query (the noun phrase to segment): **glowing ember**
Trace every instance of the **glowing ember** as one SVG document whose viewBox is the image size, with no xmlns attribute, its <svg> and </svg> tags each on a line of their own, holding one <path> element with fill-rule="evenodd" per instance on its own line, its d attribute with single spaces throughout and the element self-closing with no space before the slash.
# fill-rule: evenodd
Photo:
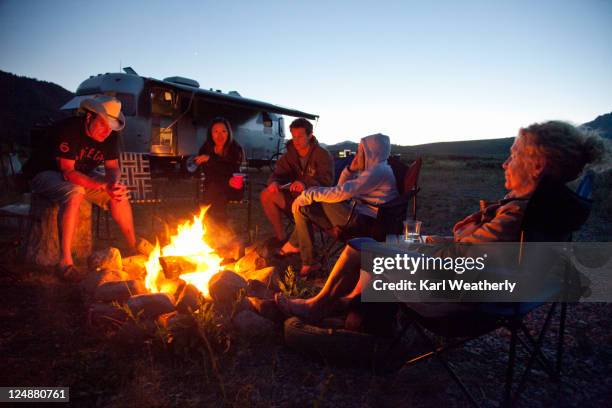
<svg viewBox="0 0 612 408">
<path fill-rule="evenodd" d="M 201 209 L 199 216 L 193 216 L 193 221 L 187 221 L 179 226 L 177 234 L 172 237 L 169 244 L 160 249 L 158 242 L 145 264 L 147 272 L 145 280 L 145 285 L 150 292 L 163 292 L 167 284 L 164 284 L 165 277 L 159 262 L 160 256 L 180 256 L 197 265 L 196 271 L 180 275 L 180 279 L 197 287 L 205 297 L 209 299 L 208 282 L 213 275 L 220 271 L 220 264 L 222 260 L 205 241 L 206 228 L 204 224 L 204 216 L 208 207 Z"/>
</svg>

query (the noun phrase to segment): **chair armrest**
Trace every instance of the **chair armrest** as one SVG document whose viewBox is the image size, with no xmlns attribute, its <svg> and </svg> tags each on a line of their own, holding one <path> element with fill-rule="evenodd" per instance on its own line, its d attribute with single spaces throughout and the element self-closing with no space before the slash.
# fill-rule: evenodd
<svg viewBox="0 0 612 408">
<path fill-rule="evenodd" d="M 390 208 L 394 207 L 407 205 L 412 198 L 417 195 L 421 188 L 416 187 L 418 188 L 414 188 L 400 196 L 388 202 L 381 204 L 377 205 L 368 203 L 368 205 L 372 206 L 379 209 L 384 208 Z"/>
</svg>

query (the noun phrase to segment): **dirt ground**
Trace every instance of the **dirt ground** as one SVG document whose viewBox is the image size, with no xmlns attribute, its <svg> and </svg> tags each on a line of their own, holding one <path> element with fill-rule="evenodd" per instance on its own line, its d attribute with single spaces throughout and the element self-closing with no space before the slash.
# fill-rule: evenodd
<svg viewBox="0 0 612 408">
<path fill-rule="evenodd" d="M 415 406 L 467 406 L 467 401 L 441 365 L 433 361 L 406 368 L 387 376 L 376 376 L 369 369 L 343 368 L 305 358 L 284 347 L 281 326 L 264 338 L 233 338 L 227 351 L 218 353 L 218 370 L 212 370 L 206 356 L 195 351 L 179 357 L 148 340 L 136 347 L 122 347 L 111 339 L 111 334 L 88 327 L 81 291 L 78 286 L 56 281 L 51 270 L 26 266 L 9 248 L 2 258 L 3 273 L 0 277 L 0 386 L 70 386 L 71 405 L 96 407 L 173 406 L 275 406 L 279 407 L 326 406 L 402 407 Z M 569 307 L 564 372 L 561 383 L 552 382 L 537 366 L 518 406 L 609 406 L 612 399 L 612 304 L 583 303 Z M 425 160 L 421 180 L 422 190 L 418 197 L 418 218 L 424 221 L 424 234 L 448 234 L 454 222 L 477 209 L 479 199 L 496 200 L 504 194 L 501 162 L 494 160 Z M 449 354 L 449 359 L 483 405 L 495 407 L 500 399 L 505 370 L 508 334 L 500 329 L 495 335 L 485 336 Z M 612 236 L 612 217 L 610 209 L 610 174 L 604 179 L 596 179 L 595 204 L 591 217 L 577 238 L 584 241 L 609 241 Z M 172 181 L 160 186 L 163 192 L 176 200 L 156 212 L 171 225 L 194 209 L 178 198 L 191 190 L 189 184 Z M 270 234 L 257 199 L 259 189 L 268 174 L 256 171 L 252 174 L 253 200 L 251 234 L 262 239 Z M 162 224 L 149 209 L 136 208 L 138 234 L 152 240 L 161 232 Z M 247 234 L 246 205 L 231 208 L 231 221 L 237 230 Z M 123 248 L 117 229 L 111 228 L 111 239 L 98 239 L 95 244 L 99 248 L 111 245 Z M 531 325 L 542 320 L 543 307 L 528 318 Z M 546 338 L 545 352 L 554 353 L 554 338 Z M 11 236 L 11 231 L 3 231 L 4 238 Z"/>
</svg>

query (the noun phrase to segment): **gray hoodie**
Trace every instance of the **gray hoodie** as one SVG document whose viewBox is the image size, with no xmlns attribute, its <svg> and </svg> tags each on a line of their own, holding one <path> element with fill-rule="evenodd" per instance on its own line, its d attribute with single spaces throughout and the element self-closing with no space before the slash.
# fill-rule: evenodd
<svg viewBox="0 0 612 408">
<path fill-rule="evenodd" d="M 357 205 L 357 210 L 362 214 L 376 218 L 377 208 L 367 204 L 380 205 L 399 197 L 394 173 L 387 162 L 391 148 L 389 137 L 381 134 L 376 134 L 362 138 L 360 143 L 363 147 L 365 158 L 365 167 L 363 171 L 357 172 L 350 171 L 348 166 L 342 171 L 337 185 L 333 187 L 315 187 L 307 189 L 304 193 L 304 205 L 314 202 L 326 202 L 330 203 L 339 202 L 355 198 L 362 202 Z"/>
</svg>

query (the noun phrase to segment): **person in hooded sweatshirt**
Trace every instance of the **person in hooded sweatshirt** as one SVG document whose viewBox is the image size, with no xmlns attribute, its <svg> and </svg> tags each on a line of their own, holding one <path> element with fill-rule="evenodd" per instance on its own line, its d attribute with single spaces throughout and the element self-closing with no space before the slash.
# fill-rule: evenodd
<svg viewBox="0 0 612 408">
<path fill-rule="evenodd" d="M 453 242 L 473 243 L 496 242 L 521 242 L 523 233 L 526 239 L 533 242 L 555 242 L 564 241 L 585 222 L 589 212 L 588 200 L 579 196 L 565 185 L 579 176 L 587 165 L 591 170 L 605 171 L 610 168 L 612 152 L 609 144 L 594 132 L 577 128 L 570 124 L 558 121 L 549 121 L 542 123 L 536 123 L 520 130 L 511 148 L 509 157 L 503 164 L 507 194 L 504 199 L 485 208 L 467 217 L 455 225 L 453 237 L 427 236 L 427 242 Z M 310 299 L 289 298 L 279 292 L 275 296 L 275 300 L 281 311 L 288 316 L 297 316 L 308 321 L 315 321 L 356 305 L 358 313 L 346 321 L 346 328 L 356 330 L 379 330 L 381 326 L 389 326 L 394 319 L 393 308 L 382 310 L 392 303 L 360 303 L 362 289 L 371 284 L 372 276 L 367 273 L 361 273 L 361 250 L 364 245 L 372 242 L 372 238 L 354 238 L 344 249 L 320 292 Z M 412 303 L 409 307 L 431 309 L 445 303 Z"/>
<path fill-rule="evenodd" d="M 302 264 L 300 275 L 305 276 L 320 268 L 320 264 L 314 262 L 312 234 L 310 223 L 315 223 L 323 229 L 329 229 L 336 226 L 345 224 L 351 210 L 350 199 L 357 199 L 358 203 L 356 207 L 356 225 L 364 225 L 377 217 L 377 206 L 393 200 L 399 196 L 393 171 L 387 162 L 390 154 L 391 145 L 389 137 L 381 134 L 375 134 L 361 139 L 357 153 L 350 165 L 345 168 L 339 177 L 338 184 L 332 187 L 313 187 L 307 189 L 293 201 L 292 210 L 295 221 L 295 229 L 289 240 L 281 249 L 280 254 L 300 253 Z"/>
</svg>

